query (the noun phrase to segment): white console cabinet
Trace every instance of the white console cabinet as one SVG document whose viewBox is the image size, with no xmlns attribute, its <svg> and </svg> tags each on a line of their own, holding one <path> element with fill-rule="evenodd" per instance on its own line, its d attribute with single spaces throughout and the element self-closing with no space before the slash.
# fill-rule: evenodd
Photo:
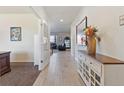
<svg viewBox="0 0 124 93">
<path fill-rule="evenodd" d="M 124 72 L 123 74 L 124 68 L 124 62 L 110 57 L 98 54 L 96 54 L 96 56 L 89 55 L 84 51 L 79 51 L 78 54 L 78 62 L 77 64 L 78 72 L 86 85 L 89 86 L 101 86 L 106 85 L 108 86 L 113 85 L 111 86 L 116 85 L 124 85 Z"/>
</svg>

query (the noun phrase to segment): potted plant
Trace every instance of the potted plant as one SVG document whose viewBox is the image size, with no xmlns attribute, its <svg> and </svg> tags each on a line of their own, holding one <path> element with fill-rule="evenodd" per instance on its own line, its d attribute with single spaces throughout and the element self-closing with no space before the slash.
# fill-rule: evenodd
<svg viewBox="0 0 124 93">
<path fill-rule="evenodd" d="M 101 40 L 99 36 L 97 36 L 96 32 L 98 32 L 98 31 L 97 27 L 90 26 L 84 29 L 83 30 L 87 38 L 87 46 L 88 54 L 90 54 L 95 55 L 96 53 L 96 38 L 99 42 Z"/>
</svg>

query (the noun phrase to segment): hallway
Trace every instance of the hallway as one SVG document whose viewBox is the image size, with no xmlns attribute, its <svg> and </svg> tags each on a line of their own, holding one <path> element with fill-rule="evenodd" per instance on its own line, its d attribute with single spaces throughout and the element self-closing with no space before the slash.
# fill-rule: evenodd
<svg viewBox="0 0 124 93">
<path fill-rule="evenodd" d="M 44 85 L 49 86 L 72 86 L 70 85 L 79 86 L 84 85 L 84 84 L 77 72 L 76 69 L 74 62 L 74 60 L 71 56 L 70 51 L 61 51 L 63 52 L 58 52 L 53 54 L 51 57 L 50 63 L 40 74 L 34 84 L 36 86 Z"/>
</svg>

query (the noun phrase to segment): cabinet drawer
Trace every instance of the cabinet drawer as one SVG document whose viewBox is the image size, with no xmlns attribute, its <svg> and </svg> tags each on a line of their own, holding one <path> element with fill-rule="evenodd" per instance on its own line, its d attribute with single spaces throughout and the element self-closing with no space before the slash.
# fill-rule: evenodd
<svg viewBox="0 0 124 93">
<path fill-rule="evenodd" d="M 6 53 L 1 53 L 0 56 L 0 76 L 1 76 L 7 72 L 11 71 L 10 66 L 10 53 L 8 52 Z"/>
<path fill-rule="evenodd" d="M 7 65 L 7 61 L 6 57 L 2 57 L 0 60 L 0 66 L 1 68 L 6 66 Z"/>
<path fill-rule="evenodd" d="M 85 56 L 82 54 L 80 52 L 78 58 L 83 61 L 85 61 Z"/>
<path fill-rule="evenodd" d="M 91 61 L 90 63 L 91 69 L 92 69 L 96 72 L 101 75 L 102 64 L 96 61 Z"/>
</svg>

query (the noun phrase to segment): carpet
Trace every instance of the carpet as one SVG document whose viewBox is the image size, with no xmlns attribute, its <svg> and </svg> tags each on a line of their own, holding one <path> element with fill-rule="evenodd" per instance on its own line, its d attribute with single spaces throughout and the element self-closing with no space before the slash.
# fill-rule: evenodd
<svg viewBox="0 0 124 93">
<path fill-rule="evenodd" d="M 11 62 L 11 72 L 7 73 L 0 77 L 0 86 L 32 86 L 38 76 L 40 72 L 41 71 L 38 71 L 36 67 L 34 67 L 32 62 Z"/>
</svg>

